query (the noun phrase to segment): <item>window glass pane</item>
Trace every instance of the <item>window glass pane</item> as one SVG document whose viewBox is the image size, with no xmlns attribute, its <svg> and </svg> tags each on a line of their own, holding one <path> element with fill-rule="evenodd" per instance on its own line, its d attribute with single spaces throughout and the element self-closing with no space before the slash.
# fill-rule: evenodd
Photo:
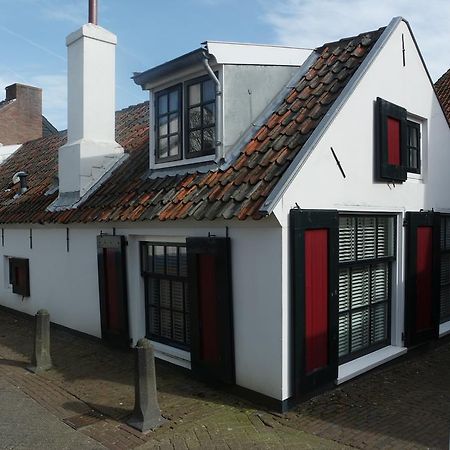
<svg viewBox="0 0 450 450">
<path fill-rule="evenodd" d="M 159 118 L 159 133 L 160 137 L 162 137 L 168 134 L 167 116 L 163 116 Z"/>
<path fill-rule="evenodd" d="M 189 105 L 195 105 L 200 103 L 201 99 L 200 95 L 201 91 L 200 84 L 195 84 L 190 86 L 189 87 Z"/>
<path fill-rule="evenodd" d="M 204 106 L 203 109 L 203 126 L 207 127 L 215 124 L 215 103 L 211 103 L 209 104 Z"/>
<path fill-rule="evenodd" d="M 189 110 L 189 128 L 191 129 L 200 128 L 201 126 L 201 108 L 199 107 L 194 107 Z"/>
<path fill-rule="evenodd" d="M 369 290 L 369 268 L 365 267 L 363 268 L 353 268 L 351 272 L 351 307 L 355 308 L 369 304 L 370 291 Z"/>
<path fill-rule="evenodd" d="M 372 279 L 371 284 L 372 293 L 371 300 L 372 303 L 388 300 L 388 281 L 389 283 L 388 274 L 388 263 L 383 263 L 372 267 L 371 274 Z"/>
<path fill-rule="evenodd" d="M 171 339 L 172 335 L 172 322 L 171 318 L 172 314 L 170 310 L 165 309 L 161 309 L 160 311 L 161 321 L 160 325 L 161 329 L 160 333 L 162 337 L 169 339 Z"/>
<path fill-rule="evenodd" d="M 408 127 L 409 135 L 409 146 L 416 148 L 418 148 L 418 132 L 417 128 L 413 127 Z"/>
<path fill-rule="evenodd" d="M 339 273 L 339 312 L 344 311 L 350 309 L 350 273 L 349 269 L 341 269 Z"/>
<path fill-rule="evenodd" d="M 215 146 L 215 129 L 213 128 L 208 128 L 203 130 L 203 151 L 207 152 L 213 150 Z"/>
<path fill-rule="evenodd" d="M 164 246 L 154 246 L 154 272 L 157 273 L 163 274 L 164 272 L 165 261 L 164 254 L 165 256 L 164 250 Z"/>
<path fill-rule="evenodd" d="M 176 246 L 167 246 L 166 249 L 166 272 L 168 275 L 172 275 L 176 276 L 178 273 L 178 251 Z"/>
<path fill-rule="evenodd" d="M 164 138 L 159 139 L 159 157 L 162 158 L 167 157 L 168 155 L 168 140 L 165 136 Z"/>
<path fill-rule="evenodd" d="M 171 114 L 170 116 L 169 123 L 170 121 L 169 132 L 170 134 L 177 133 L 178 133 L 179 129 L 179 118 L 178 114 Z"/>
<path fill-rule="evenodd" d="M 172 284 L 172 308 L 175 310 L 183 312 L 184 308 L 183 294 L 184 288 L 184 283 L 180 281 L 173 281 Z"/>
<path fill-rule="evenodd" d="M 211 79 L 206 81 L 202 83 L 203 98 L 203 102 L 205 102 L 210 101 L 215 99 L 215 83 Z"/>
<path fill-rule="evenodd" d="M 377 257 L 390 257 L 394 255 L 394 217 L 377 217 Z"/>
<path fill-rule="evenodd" d="M 141 251 L 142 257 L 142 265 L 141 269 L 146 272 L 151 272 L 153 269 L 153 249 L 152 245 L 148 245 L 144 244 L 142 247 Z"/>
<path fill-rule="evenodd" d="M 179 150 L 179 139 L 178 135 L 174 135 L 176 136 L 171 136 L 169 139 L 169 156 L 174 156 L 179 155 L 180 151 Z"/>
<path fill-rule="evenodd" d="M 446 249 L 450 249 L 450 221 L 447 217 L 446 219 L 446 223 L 445 227 L 446 231 Z"/>
<path fill-rule="evenodd" d="M 151 307 L 148 310 L 148 325 L 149 333 L 152 334 L 156 335 L 160 335 L 160 320 L 159 311 L 157 308 Z"/>
<path fill-rule="evenodd" d="M 343 356 L 349 353 L 349 340 L 350 336 L 349 319 L 349 314 L 339 315 L 339 345 L 338 343 L 339 351 L 339 357 Z"/>
<path fill-rule="evenodd" d="M 159 115 L 168 113 L 167 112 L 167 109 L 168 97 L 165 93 L 164 95 L 160 95 L 158 98 L 158 113 Z"/>
<path fill-rule="evenodd" d="M 355 253 L 356 251 L 355 226 L 355 217 L 339 217 L 339 262 L 352 261 L 356 259 Z"/>
<path fill-rule="evenodd" d="M 186 277 L 187 275 L 187 265 L 186 246 L 185 248 L 184 246 L 179 248 L 179 264 L 180 276 Z"/>
<path fill-rule="evenodd" d="M 173 340 L 179 342 L 184 342 L 184 314 L 183 314 L 179 312 L 173 312 Z"/>
<path fill-rule="evenodd" d="M 409 151 L 409 167 L 412 169 L 416 169 L 418 168 L 418 164 L 417 149 L 410 148 Z"/>
<path fill-rule="evenodd" d="M 376 221 L 374 217 L 357 217 L 357 256 L 358 260 L 365 259 L 371 259 L 376 257 L 375 247 L 376 235 Z"/>
<path fill-rule="evenodd" d="M 371 320 L 372 324 L 371 335 L 371 339 L 372 343 L 376 343 L 387 339 L 387 316 L 388 318 L 387 310 L 387 306 L 386 302 L 381 304 L 378 304 L 372 308 L 371 313 L 372 315 Z"/>
<path fill-rule="evenodd" d="M 159 283 L 157 280 L 149 278 L 147 284 L 148 303 L 151 305 L 155 306 L 159 306 Z"/>
<path fill-rule="evenodd" d="M 177 111 L 179 106 L 179 94 L 177 89 L 176 91 L 174 91 L 170 92 L 169 97 L 169 110 L 170 112 Z"/>
<path fill-rule="evenodd" d="M 200 131 L 194 131 L 189 133 L 189 151 L 193 153 L 200 152 L 202 147 L 202 138 L 201 140 L 202 132 Z"/>
<path fill-rule="evenodd" d="M 369 345 L 369 309 L 365 309 L 360 311 L 352 313 L 351 318 L 351 351 L 354 352 L 358 350 L 362 350 Z"/>
<path fill-rule="evenodd" d="M 171 308 L 171 300 L 170 281 L 168 280 L 160 280 L 160 307 L 163 308 Z"/>
</svg>

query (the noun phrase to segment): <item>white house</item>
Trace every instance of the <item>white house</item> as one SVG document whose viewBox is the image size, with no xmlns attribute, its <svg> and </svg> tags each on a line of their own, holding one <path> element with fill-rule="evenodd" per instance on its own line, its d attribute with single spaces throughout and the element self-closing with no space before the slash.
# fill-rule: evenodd
<svg viewBox="0 0 450 450">
<path fill-rule="evenodd" d="M 26 143 L 0 167 L 1 276 L 0 304 L 33 315 L 39 308 L 47 308 L 55 323 L 129 347 L 144 335 L 153 341 L 158 357 L 191 369 L 194 375 L 220 380 L 258 394 L 282 409 L 317 387 L 344 381 L 406 352 L 411 347 L 450 330 L 450 180 L 446 173 L 450 163 L 450 129 L 407 21 L 395 17 L 387 27 L 309 50 L 284 47 L 208 42 L 190 53 L 134 76 L 134 81 L 150 93 L 150 101 L 118 112 L 114 119 L 114 35 L 91 22 L 68 37 L 69 91 L 68 132 Z M 12 175 L 20 170 L 28 173 L 26 190 L 10 184 Z"/>
</svg>

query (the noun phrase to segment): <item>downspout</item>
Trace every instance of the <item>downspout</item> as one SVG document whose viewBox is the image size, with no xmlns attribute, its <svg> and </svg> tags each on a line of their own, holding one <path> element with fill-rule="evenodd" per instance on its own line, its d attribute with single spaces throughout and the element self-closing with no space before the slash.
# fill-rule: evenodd
<svg viewBox="0 0 450 450">
<path fill-rule="evenodd" d="M 203 63 L 208 73 L 211 78 L 215 83 L 216 87 L 216 140 L 217 154 L 216 161 L 220 163 L 223 159 L 223 121 L 222 106 L 223 102 L 222 91 L 222 85 L 209 64 L 209 58 L 205 52 L 203 55 Z"/>
</svg>

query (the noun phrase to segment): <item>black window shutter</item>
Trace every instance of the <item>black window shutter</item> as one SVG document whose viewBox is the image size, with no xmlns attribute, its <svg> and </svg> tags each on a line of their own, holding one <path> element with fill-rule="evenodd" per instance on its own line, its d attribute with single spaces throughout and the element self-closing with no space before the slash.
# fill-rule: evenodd
<svg viewBox="0 0 450 450">
<path fill-rule="evenodd" d="M 315 210 L 291 210 L 290 215 L 291 239 L 291 262 L 293 321 L 293 360 L 292 365 L 294 388 L 294 395 L 297 399 L 303 397 L 307 393 L 335 381 L 338 375 L 338 215 L 337 211 Z"/>
<path fill-rule="evenodd" d="M 189 299 L 191 306 L 191 366 L 193 373 L 202 378 L 219 381 L 229 384 L 234 384 L 235 380 L 233 316 L 232 299 L 230 239 L 214 237 L 196 238 L 187 238 L 188 280 Z"/>
<path fill-rule="evenodd" d="M 380 98 L 377 98 L 375 115 L 376 153 L 375 151 L 376 159 L 375 163 L 376 171 L 376 178 L 385 181 L 404 182 L 407 178 L 407 110 Z"/>
<path fill-rule="evenodd" d="M 429 212 L 407 212 L 406 217 L 407 228 L 406 239 L 407 250 L 406 273 L 405 327 L 405 340 L 407 346 L 412 346 L 438 337 L 439 329 L 439 318 L 440 300 L 439 296 L 440 286 L 440 220 L 439 213 Z"/>
<path fill-rule="evenodd" d="M 24 258 L 10 258 L 9 263 L 9 280 L 12 285 L 12 292 L 26 297 L 30 296 L 29 268 L 29 260 Z"/>
</svg>

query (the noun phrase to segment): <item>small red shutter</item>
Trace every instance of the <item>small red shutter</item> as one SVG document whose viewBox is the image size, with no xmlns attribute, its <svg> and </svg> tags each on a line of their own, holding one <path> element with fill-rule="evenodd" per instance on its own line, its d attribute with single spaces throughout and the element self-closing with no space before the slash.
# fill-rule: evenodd
<svg viewBox="0 0 450 450">
<path fill-rule="evenodd" d="M 328 229 L 305 230 L 305 302 L 306 364 L 306 372 L 309 373 L 326 366 L 328 362 Z"/>
<path fill-rule="evenodd" d="M 407 113 L 406 109 L 377 97 L 375 115 L 375 157 L 376 155 L 375 174 L 376 178 L 382 180 L 389 182 L 401 182 L 407 180 Z"/>
<path fill-rule="evenodd" d="M 401 162 L 401 152 L 400 145 L 401 141 L 400 126 L 400 121 L 391 117 L 387 117 L 387 126 L 388 148 L 388 164 L 396 166 L 400 166 Z"/>
<path fill-rule="evenodd" d="M 433 257 L 433 231 L 432 227 L 417 227 L 417 264 L 416 268 L 417 272 L 416 278 L 417 298 L 416 330 L 419 332 L 432 327 L 432 279 Z"/>
</svg>

